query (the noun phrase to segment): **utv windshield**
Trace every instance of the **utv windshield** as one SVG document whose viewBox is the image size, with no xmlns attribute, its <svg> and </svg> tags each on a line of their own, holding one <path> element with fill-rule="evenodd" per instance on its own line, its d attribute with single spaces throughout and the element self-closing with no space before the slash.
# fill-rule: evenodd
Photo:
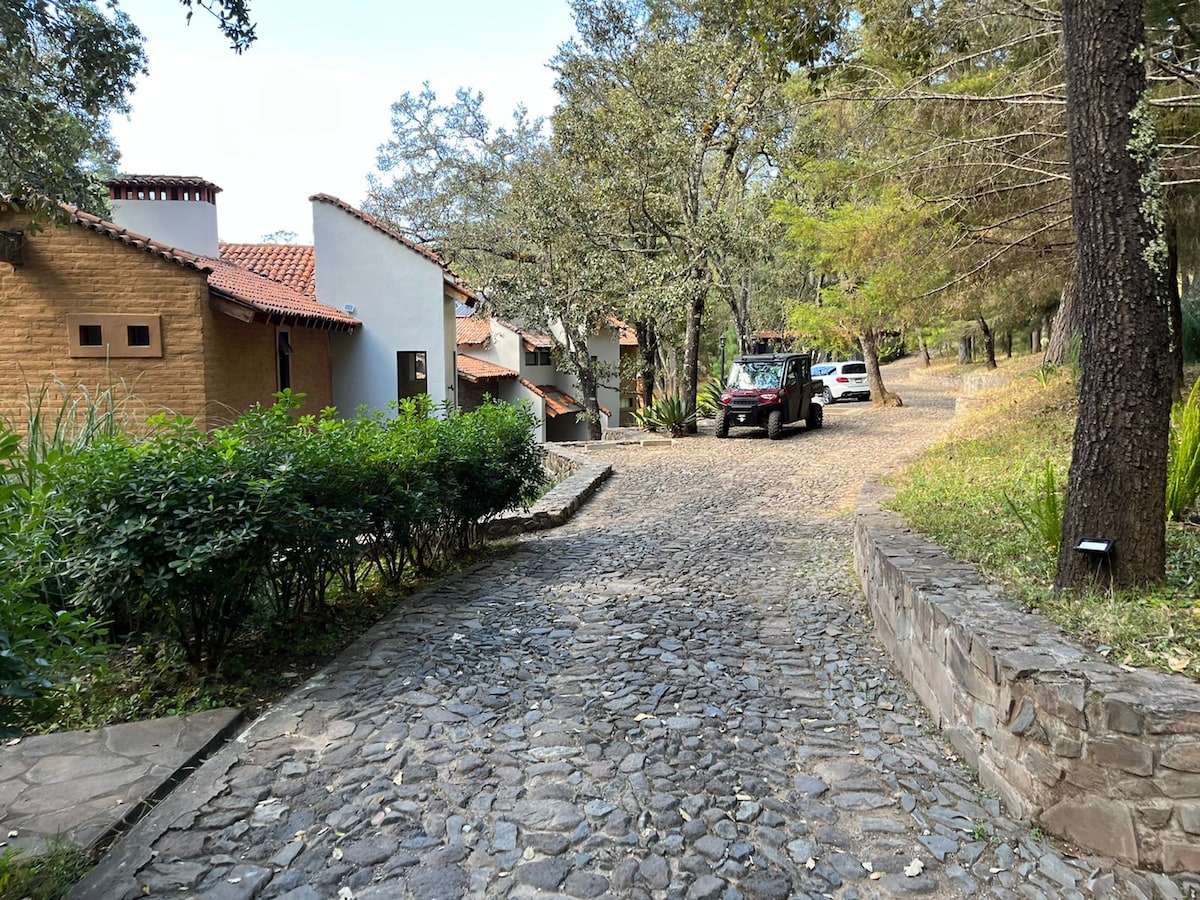
<svg viewBox="0 0 1200 900">
<path fill-rule="evenodd" d="M 747 390 L 756 389 L 776 389 L 781 386 L 783 369 L 783 362 L 735 362 L 732 366 L 727 386 L 731 389 Z"/>
</svg>

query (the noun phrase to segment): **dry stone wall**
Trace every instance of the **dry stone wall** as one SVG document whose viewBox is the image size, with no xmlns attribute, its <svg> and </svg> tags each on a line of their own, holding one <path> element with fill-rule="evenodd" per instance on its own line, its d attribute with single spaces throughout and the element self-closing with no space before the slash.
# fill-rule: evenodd
<svg viewBox="0 0 1200 900">
<path fill-rule="evenodd" d="M 490 539 L 514 536 L 563 524 L 599 487 L 611 475 L 612 465 L 606 461 L 594 458 L 579 450 L 547 445 L 544 466 L 546 471 L 557 483 L 528 509 L 516 509 L 508 511 L 481 526 L 481 536 Z"/>
<path fill-rule="evenodd" d="M 971 566 L 956 561 L 881 505 L 889 490 L 870 484 L 860 497 L 855 526 L 855 563 L 874 617 L 877 633 L 954 748 L 978 771 L 983 786 L 996 791 L 1012 813 L 1084 848 L 1142 867 L 1160 867 L 1167 872 L 1200 871 L 1200 685 L 1182 677 L 1117 667 L 1071 644 L 1045 619 L 1019 610 Z"/>
</svg>

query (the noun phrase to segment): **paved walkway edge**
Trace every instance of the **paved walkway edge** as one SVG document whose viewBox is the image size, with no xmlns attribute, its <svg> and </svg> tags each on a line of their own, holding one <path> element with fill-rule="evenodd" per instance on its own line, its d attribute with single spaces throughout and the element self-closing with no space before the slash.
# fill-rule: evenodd
<svg viewBox="0 0 1200 900">
<path fill-rule="evenodd" d="M 855 566 L 874 617 L 877 635 L 955 749 L 978 771 L 982 784 L 997 791 L 1015 817 L 1030 820 L 1086 849 L 1141 867 L 1160 867 L 1167 872 L 1200 871 L 1200 685 L 1182 677 L 1116 667 L 1069 643 L 1051 622 L 1016 608 L 971 565 L 957 561 L 884 506 L 892 491 L 871 483 L 861 492 L 855 519 Z"/>
<path fill-rule="evenodd" d="M 131 827 L 143 818 L 192 771 L 224 744 L 239 726 L 243 724 L 245 713 L 244 709 L 222 708 L 207 714 L 212 718 L 213 730 L 204 743 L 200 746 L 152 791 L 140 802 L 129 805 L 128 811 L 106 831 L 84 848 L 90 852 L 102 852 Z M 196 719 L 196 715 L 184 718 Z"/>
<path fill-rule="evenodd" d="M 613 472 L 611 464 L 573 449 L 547 446 L 547 470 L 553 475 L 567 475 L 527 510 L 510 510 L 480 527 L 480 535 L 487 539 L 498 539 L 558 526 L 567 521 Z"/>
</svg>

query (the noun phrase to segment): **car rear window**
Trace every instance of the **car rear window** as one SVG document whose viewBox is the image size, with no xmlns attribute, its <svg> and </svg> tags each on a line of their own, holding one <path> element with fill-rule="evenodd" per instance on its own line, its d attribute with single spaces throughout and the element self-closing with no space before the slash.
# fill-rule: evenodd
<svg viewBox="0 0 1200 900">
<path fill-rule="evenodd" d="M 866 374 L 866 368 L 865 363 L 846 363 L 843 368 L 843 372 L 849 374 Z"/>
</svg>

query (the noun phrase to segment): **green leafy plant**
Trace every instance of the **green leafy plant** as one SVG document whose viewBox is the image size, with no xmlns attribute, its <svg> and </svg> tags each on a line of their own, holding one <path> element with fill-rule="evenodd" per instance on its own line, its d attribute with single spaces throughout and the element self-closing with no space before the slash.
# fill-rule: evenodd
<svg viewBox="0 0 1200 900">
<path fill-rule="evenodd" d="M 1047 460 L 1043 471 L 1037 478 L 1029 495 L 1016 501 L 1006 492 L 1005 501 L 1008 509 L 1018 520 L 1023 528 L 1051 552 L 1056 552 L 1061 542 L 1063 522 L 1063 500 L 1053 461 Z"/>
<path fill-rule="evenodd" d="M 696 411 L 688 406 L 680 395 L 672 395 L 654 401 L 643 410 L 634 414 L 639 426 L 648 431 L 666 431 L 673 437 L 681 436 L 687 426 L 696 421 Z"/>
<path fill-rule="evenodd" d="M 1047 363 L 1034 370 L 1033 375 L 1041 387 L 1046 387 L 1056 375 L 1058 371 L 1058 367 L 1052 363 Z"/>
<path fill-rule="evenodd" d="M 1173 404 L 1168 443 L 1167 493 L 1167 520 L 1183 520 L 1194 510 L 1200 491 L 1200 381 L 1193 386 L 1186 402 Z"/>
<path fill-rule="evenodd" d="M 697 397 L 697 415 L 703 417 L 711 417 L 715 415 L 719 407 L 719 399 L 726 386 L 726 379 L 722 374 L 709 379 L 700 387 Z"/>
</svg>

